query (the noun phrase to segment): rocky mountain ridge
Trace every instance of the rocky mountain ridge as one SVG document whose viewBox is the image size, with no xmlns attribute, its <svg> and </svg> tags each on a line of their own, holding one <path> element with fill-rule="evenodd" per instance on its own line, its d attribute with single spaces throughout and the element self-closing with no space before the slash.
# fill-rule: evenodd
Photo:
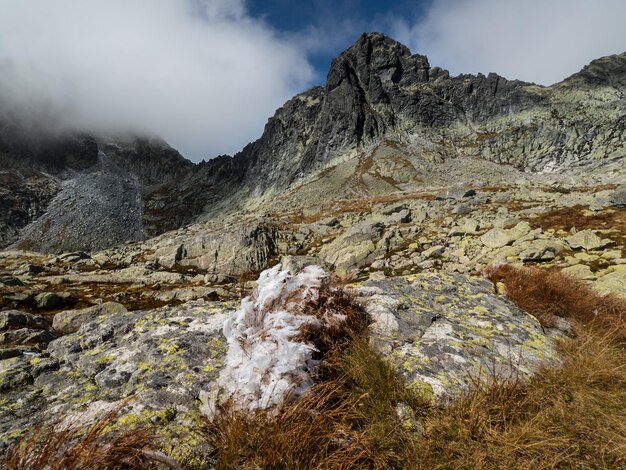
<svg viewBox="0 0 626 470">
<path fill-rule="evenodd" d="M 119 235 L 102 240 L 96 217 L 107 217 L 103 211 L 83 211 L 78 218 L 87 222 L 78 232 L 94 227 L 93 233 L 73 239 L 63 234 L 74 231 L 71 225 L 53 222 L 71 210 L 70 202 L 89 193 L 89 188 L 74 190 L 74 196 L 59 199 L 47 218 L 40 218 L 20 236 L 21 247 L 55 251 L 105 248 L 124 241 L 142 239 L 201 220 L 206 220 L 242 209 L 263 206 L 279 194 L 309 194 L 312 181 L 316 187 L 315 197 L 325 200 L 414 190 L 448 180 L 446 166 L 464 166 L 453 161 L 483 161 L 512 166 L 524 172 L 548 172 L 618 161 L 624 158 L 626 125 L 626 54 L 600 58 L 564 81 L 549 87 L 508 80 L 495 74 L 450 76 L 447 71 L 429 65 L 427 57 L 412 53 L 406 47 L 381 33 L 366 33 L 332 62 L 325 86 L 312 88 L 288 101 L 270 118 L 260 139 L 248 145 L 234 157 L 222 156 L 194 166 L 162 141 L 144 138 L 107 140 L 74 134 L 52 145 L 37 144 L 27 152 L 13 152 L 13 162 L 33 162 L 29 167 L 42 171 L 59 167 L 67 171 L 117 167 L 94 178 L 131 179 L 137 183 L 114 183 L 115 195 L 100 191 L 98 198 L 112 207 L 119 207 L 115 196 L 123 194 L 126 201 L 136 201 L 131 224 L 119 226 Z M 62 184 L 49 181 L 50 190 L 41 196 L 30 216 L 13 217 L 16 223 L 9 222 L 4 244 L 16 237 L 18 229 L 40 217 Z M 38 157 L 44 149 L 51 161 L 42 165 Z M 47 233 L 55 242 L 44 241 Z"/>
</svg>

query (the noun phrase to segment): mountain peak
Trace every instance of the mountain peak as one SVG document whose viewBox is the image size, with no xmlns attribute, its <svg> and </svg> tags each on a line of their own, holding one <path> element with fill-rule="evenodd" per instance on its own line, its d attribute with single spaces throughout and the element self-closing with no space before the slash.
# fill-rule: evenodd
<svg viewBox="0 0 626 470">
<path fill-rule="evenodd" d="M 405 71 L 409 71 L 412 79 L 419 78 L 425 78 L 430 67 L 426 56 L 412 55 L 408 47 L 380 32 L 370 32 L 361 34 L 354 44 L 333 60 L 328 75 L 327 86 L 329 90 L 336 88 L 348 75 L 355 75 L 361 83 L 368 84 L 372 75 L 376 75 L 383 81 L 391 80 L 396 83 L 400 81 Z M 418 72 L 417 77 L 414 72 Z"/>
</svg>

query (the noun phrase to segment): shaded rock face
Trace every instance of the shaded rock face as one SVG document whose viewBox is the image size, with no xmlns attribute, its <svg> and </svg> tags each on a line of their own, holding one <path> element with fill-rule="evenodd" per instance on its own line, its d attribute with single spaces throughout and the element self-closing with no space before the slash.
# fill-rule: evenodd
<svg viewBox="0 0 626 470">
<path fill-rule="evenodd" d="M 22 172 L 14 170 L 0 170 L 0 247 L 5 247 L 17 238 L 20 230 L 39 217 L 45 212 L 49 204 L 60 189 L 60 184 L 55 178 L 35 170 Z"/>
<path fill-rule="evenodd" d="M 155 186 L 161 185 L 188 171 L 194 165 L 160 139 L 141 137 L 102 138 L 97 140 L 86 136 L 76 151 L 58 150 L 64 157 L 57 157 L 57 143 L 44 141 L 36 151 L 14 146 L 0 147 L 0 161 L 4 166 L 0 173 L 0 221 L 0 246 L 6 246 L 18 240 L 17 247 L 52 252 L 102 249 L 126 242 L 145 239 L 143 194 Z M 61 135 L 57 140 L 70 139 Z"/>
<path fill-rule="evenodd" d="M 6 169 L 11 168 L 15 169 L 38 170 L 53 174 L 63 174 L 68 172 L 86 169 L 98 162 L 98 147 L 95 139 L 91 136 L 86 134 L 69 132 L 62 133 L 45 131 L 15 121 L 0 113 L 0 168 Z"/>
</svg>

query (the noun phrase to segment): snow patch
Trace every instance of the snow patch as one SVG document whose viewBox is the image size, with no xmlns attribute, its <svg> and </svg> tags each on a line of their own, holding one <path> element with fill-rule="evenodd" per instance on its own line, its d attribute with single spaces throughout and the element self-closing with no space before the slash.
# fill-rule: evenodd
<svg viewBox="0 0 626 470">
<path fill-rule="evenodd" d="M 345 320 L 345 316 L 337 314 L 319 318 L 306 308 L 307 304 L 318 299 L 321 287 L 328 278 L 328 274 L 318 266 L 308 266 L 295 274 L 281 268 L 280 264 L 261 273 L 254 293 L 242 300 L 240 308 L 225 319 L 223 333 L 227 340 L 228 350 L 225 360 L 225 366 L 210 391 L 202 392 L 200 397 L 203 402 L 203 413 L 210 417 L 214 416 L 217 406 L 230 400 L 236 409 L 249 411 L 274 407 L 289 397 L 296 397 L 313 384 L 312 374 L 318 362 L 313 359 L 315 345 L 305 342 L 300 335 L 303 326 L 317 327 Z"/>
</svg>

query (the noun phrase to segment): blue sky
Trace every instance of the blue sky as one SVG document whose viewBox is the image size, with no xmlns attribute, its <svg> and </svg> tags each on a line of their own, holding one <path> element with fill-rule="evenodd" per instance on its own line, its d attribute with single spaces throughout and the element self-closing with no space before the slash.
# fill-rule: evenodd
<svg viewBox="0 0 626 470">
<path fill-rule="evenodd" d="M 379 31 L 394 35 L 394 21 L 401 18 L 408 22 L 417 22 L 432 0 L 411 0 L 389 1 L 359 0 L 315 0 L 299 2 L 291 0 L 251 0 L 248 4 L 249 11 L 252 16 L 264 19 L 278 32 L 290 36 L 300 37 L 313 33 L 318 40 L 316 44 L 309 44 L 307 55 L 309 62 L 314 66 L 317 80 L 326 75 L 331 61 L 339 53 L 351 45 L 363 31 Z"/>
<path fill-rule="evenodd" d="M 61 128 L 81 128 L 101 134 L 126 132 L 151 133 L 161 136 L 193 162 L 234 153 L 261 136 L 267 120 L 288 99 L 314 85 L 323 85 L 332 58 L 351 45 L 363 31 L 381 31 L 407 45 L 412 52 L 426 55 L 431 65 L 448 69 L 453 74 L 495 72 L 508 78 L 550 85 L 571 75 L 595 58 L 626 51 L 626 0 L 235 0 L 0 0 L 0 101 L 4 107 L 22 113 L 24 119 L 40 119 L 46 109 L 45 122 Z"/>
</svg>

